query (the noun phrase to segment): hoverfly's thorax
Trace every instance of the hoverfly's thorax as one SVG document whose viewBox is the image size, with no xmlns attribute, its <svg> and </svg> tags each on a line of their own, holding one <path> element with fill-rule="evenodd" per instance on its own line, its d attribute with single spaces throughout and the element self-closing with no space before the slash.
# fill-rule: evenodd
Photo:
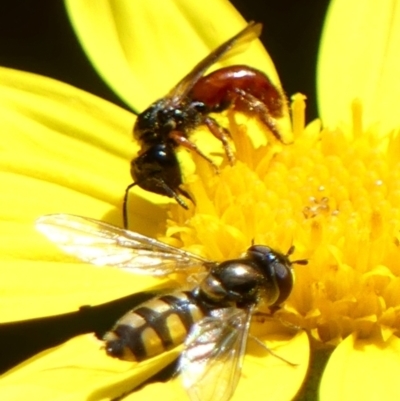
<svg viewBox="0 0 400 401">
<path fill-rule="evenodd" d="M 263 281 L 263 277 L 258 270 L 257 266 L 250 260 L 241 259 L 227 261 L 220 264 L 211 270 L 209 274 L 202 282 L 199 287 L 199 291 L 202 297 L 206 298 L 211 303 L 217 303 L 220 305 L 236 305 L 240 306 L 253 303 L 257 303 L 259 292 L 262 288 Z"/>
</svg>

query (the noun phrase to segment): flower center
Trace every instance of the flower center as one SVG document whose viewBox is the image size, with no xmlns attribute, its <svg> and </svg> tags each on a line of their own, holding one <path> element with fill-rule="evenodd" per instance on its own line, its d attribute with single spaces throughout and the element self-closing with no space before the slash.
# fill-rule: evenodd
<svg viewBox="0 0 400 401">
<path fill-rule="evenodd" d="M 224 260 L 237 257 L 253 243 L 267 245 L 284 253 L 294 244 L 295 250 L 292 260 L 306 258 L 310 262 L 305 266 L 294 266 L 296 277 L 294 290 L 280 313 L 281 318 L 306 329 L 318 340 L 335 344 L 354 331 L 364 338 L 378 333 L 385 339 L 400 330 L 400 137 L 397 132 L 384 138 L 373 128 L 366 130 L 362 128 L 361 107 L 356 101 L 353 106 L 353 126 L 333 129 L 325 128 L 321 130 L 319 120 L 304 126 L 304 101 L 302 95 L 295 95 L 292 105 L 293 142 L 287 145 L 279 144 L 254 145 L 250 133 L 259 131 L 265 136 L 260 127 L 252 124 L 239 124 L 230 116 L 230 128 L 236 149 L 237 164 L 222 166 L 219 175 L 202 160 L 196 159 L 197 175 L 189 178 L 188 188 L 196 200 L 196 206 L 188 212 L 177 206 L 172 208 L 167 235 L 178 239 L 185 248 L 215 260 Z"/>
</svg>

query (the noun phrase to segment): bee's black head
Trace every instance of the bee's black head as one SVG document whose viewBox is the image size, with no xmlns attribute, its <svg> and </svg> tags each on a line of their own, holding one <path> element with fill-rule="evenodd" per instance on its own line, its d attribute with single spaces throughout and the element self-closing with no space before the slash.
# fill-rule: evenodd
<svg viewBox="0 0 400 401">
<path fill-rule="evenodd" d="M 158 143 L 150 147 L 131 162 L 131 175 L 136 184 L 142 188 L 149 191 L 164 195 L 171 196 L 170 190 L 176 190 L 182 183 L 180 166 L 173 147 L 171 145 L 164 143 Z"/>
</svg>

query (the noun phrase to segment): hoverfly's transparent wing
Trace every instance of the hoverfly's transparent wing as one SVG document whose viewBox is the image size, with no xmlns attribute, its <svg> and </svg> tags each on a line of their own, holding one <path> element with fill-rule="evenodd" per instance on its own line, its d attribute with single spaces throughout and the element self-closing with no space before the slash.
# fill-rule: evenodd
<svg viewBox="0 0 400 401">
<path fill-rule="evenodd" d="M 36 228 L 64 251 L 75 256 L 84 261 L 98 266 L 114 266 L 135 273 L 159 276 L 169 274 L 178 270 L 210 264 L 207 260 L 193 254 L 168 245 L 140 234 L 119 228 L 95 219 L 66 214 L 54 214 L 40 217 L 36 222 Z"/>
<path fill-rule="evenodd" d="M 210 66 L 223 58 L 229 57 L 236 53 L 244 50 L 241 46 L 248 44 L 261 34 L 262 24 L 253 22 L 250 22 L 244 29 L 230 39 L 225 42 L 217 48 L 205 58 L 196 65 L 191 72 L 186 75 L 170 92 L 167 96 L 173 103 L 179 103 L 182 98 L 186 97 L 188 93 L 199 79 L 203 76 L 206 71 Z"/>
<path fill-rule="evenodd" d="M 184 385 L 192 401 L 209 401 L 213 400 L 222 401 L 229 400 L 236 388 L 240 375 L 247 342 L 251 315 L 251 309 L 244 310 L 231 307 L 214 311 L 209 315 L 193 326 L 185 342 L 185 347 L 180 360 L 180 368 Z"/>
</svg>

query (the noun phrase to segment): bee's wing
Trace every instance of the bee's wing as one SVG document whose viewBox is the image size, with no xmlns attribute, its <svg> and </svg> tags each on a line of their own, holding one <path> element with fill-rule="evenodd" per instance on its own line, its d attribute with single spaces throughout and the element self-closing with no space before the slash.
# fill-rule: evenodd
<svg viewBox="0 0 400 401">
<path fill-rule="evenodd" d="M 248 337 L 251 314 L 251 309 L 243 310 L 232 307 L 213 311 L 211 316 L 206 317 L 193 326 L 185 342 L 185 347 L 180 360 L 180 368 L 184 385 L 192 401 L 209 401 L 213 400 L 224 401 L 229 400 L 236 388 L 240 375 Z"/>
<path fill-rule="evenodd" d="M 211 263 L 201 257 L 168 245 L 140 234 L 119 228 L 95 219 L 66 214 L 54 214 L 40 217 L 36 222 L 36 228 L 66 252 L 71 254 L 86 262 L 101 266 L 106 265 L 113 266 L 136 273 L 162 276 L 180 270 Z"/>
<path fill-rule="evenodd" d="M 167 96 L 173 103 L 179 103 L 182 98 L 186 97 L 188 93 L 199 79 L 203 76 L 207 69 L 223 57 L 225 58 L 232 55 L 232 51 L 240 51 L 239 47 L 249 43 L 261 34 L 262 24 L 253 22 L 250 22 L 244 29 L 230 39 L 225 42 L 217 48 L 205 58 L 196 65 L 191 72 L 186 75 L 170 92 Z"/>
</svg>

